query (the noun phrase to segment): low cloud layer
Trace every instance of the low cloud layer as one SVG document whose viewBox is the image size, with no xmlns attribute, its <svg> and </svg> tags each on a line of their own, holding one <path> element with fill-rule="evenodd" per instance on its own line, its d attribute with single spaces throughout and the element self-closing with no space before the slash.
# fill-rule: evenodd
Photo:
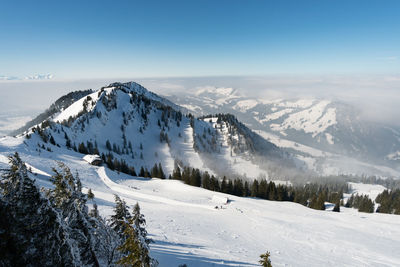
<svg viewBox="0 0 400 267">
<path fill-rule="evenodd" d="M 163 95 L 193 93 L 200 88 L 208 86 L 219 87 L 230 87 L 236 89 L 242 94 L 249 97 L 268 99 L 275 99 L 282 98 L 286 99 L 303 98 L 320 98 L 343 101 L 352 104 L 359 108 L 366 119 L 388 123 L 400 126 L 399 114 L 400 92 L 400 74 L 392 75 L 332 75 L 318 76 L 314 75 L 294 76 L 286 75 L 264 76 L 238 76 L 175 78 L 135 78 L 69 81 L 62 81 L 50 80 L 42 81 L 20 80 L 0 82 L 0 104 L 2 108 L 0 114 L 10 114 L 16 112 L 20 115 L 31 114 L 45 109 L 59 97 L 71 91 L 89 89 L 96 89 L 115 81 L 137 81 L 150 90 Z"/>
</svg>

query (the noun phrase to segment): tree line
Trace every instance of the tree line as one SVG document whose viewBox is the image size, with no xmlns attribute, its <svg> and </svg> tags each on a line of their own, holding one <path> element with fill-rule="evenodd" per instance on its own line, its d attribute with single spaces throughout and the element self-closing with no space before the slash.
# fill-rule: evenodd
<svg viewBox="0 0 400 267">
<path fill-rule="evenodd" d="M 234 195 L 242 197 L 256 197 L 268 200 L 295 202 L 314 209 L 325 210 L 325 201 L 335 203 L 335 211 L 340 211 L 340 201 L 343 197 L 343 193 L 349 190 L 347 183 L 343 182 L 335 182 L 323 184 L 314 183 L 310 183 L 303 186 L 297 186 L 278 184 L 272 181 L 267 181 L 266 179 L 250 181 L 244 181 L 241 179 L 230 179 L 224 176 L 222 180 L 206 172 L 202 172 L 196 168 L 191 168 L 186 166 L 182 168 L 175 162 L 175 168 L 170 178 L 180 180 L 189 185 L 200 187 L 210 190 Z"/>
</svg>

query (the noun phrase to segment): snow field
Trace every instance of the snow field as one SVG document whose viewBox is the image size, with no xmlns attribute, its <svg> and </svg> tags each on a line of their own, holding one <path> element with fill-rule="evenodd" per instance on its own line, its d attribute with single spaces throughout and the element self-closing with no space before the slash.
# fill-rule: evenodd
<svg viewBox="0 0 400 267">
<path fill-rule="evenodd" d="M 316 211 L 294 203 L 276 202 L 250 198 L 242 198 L 189 186 L 177 181 L 137 178 L 113 172 L 103 167 L 91 166 L 84 161 L 81 154 L 61 149 L 55 153 L 43 152 L 39 155 L 25 149 L 23 144 L 16 146 L 4 146 L 4 142 L 0 142 L 0 168 L 5 167 L 6 156 L 17 149 L 21 156 L 37 173 L 52 174 L 51 167 L 56 165 L 55 160 L 61 160 L 70 167 L 72 171 L 78 170 L 84 187 L 92 189 L 96 197 L 96 201 L 103 216 L 111 216 L 114 203 L 114 194 L 119 194 L 131 206 L 139 202 L 148 224 L 147 229 L 151 237 L 156 242 L 151 245 L 153 256 L 160 262 L 160 266 L 177 266 L 184 263 L 190 266 L 258 266 L 259 255 L 267 250 L 271 251 L 272 266 L 400 266 L 398 254 L 400 247 L 400 216 L 381 214 L 364 214 L 352 209 L 341 208 L 342 212 Z M 214 195 L 218 198 L 229 198 L 229 204 L 222 205 L 222 209 L 215 209 Z M 38 184 L 49 187 L 48 176 L 38 174 L 36 178 Z"/>
</svg>

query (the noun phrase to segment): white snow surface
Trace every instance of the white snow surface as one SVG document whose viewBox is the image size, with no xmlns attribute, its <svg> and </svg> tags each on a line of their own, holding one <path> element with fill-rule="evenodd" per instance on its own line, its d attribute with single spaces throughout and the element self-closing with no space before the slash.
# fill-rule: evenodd
<svg viewBox="0 0 400 267">
<path fill-rule="evenodd" d="M 82 154 L 52 146 L 54 152 L 38 151 L 28 145 L 20 138 L 0 138 L 0 168 L 6 168 L 7 156 L 18 150 L 21 157 L 38 175 L 33 177 L 40 186 L 50 186 L 48 174 L 52 174 L 52 167 L 57 166 L 56 160 L 62 161 L 70 167 L 72 171 L 78 170 L 84 189 L 92 188 L 101 214 L 107 217 L 113 213 L 113 194 L 118 194 L 131 206 L 138 202 L 147 221 L 147 231 L 154 241 L 151 245 L 151 255 L 159 261 L 161 266 L 177 266 L 184 263 L 190 266 L 258 266 L 259 255 L 267 250 L 271 252 L 272 266 L 400 266 L 400 215 L 358 213 L 355 209 L 342 208 L 340 213 L 312 210 L 296 203 L 268 201 L 254 198 L 242 198 L 189 186 L 174 180 L 146 179 L 112 172 L 108 168 L 89 165 L 82 158 Z M 229 203 L 215 210 L 214 198 L 229 198 Z M 372 189 L 365 188 L 361 190 L 373 193 Z"/>
<path fill-rule="evenodd" d="M 336 108 L 326 108 L 330 103 L 330 101 L 323 100 L 325 101 L 321 101 L 307 109 L 294 113 L 289 114 L 282 124 L 271 124 L 271 129 L 275 131 L 283 131 L 292 128 L 296 130 L 302 130 L 306 133 L 311 133 L 314 138 L 318 133 L 322 133 L 328 128 L 333 125 L 337 124 L 336 117 Z"/>
<path fill-rule="evenodd" d="M 237 102 L 235 106 L 233 108 L 238 110 L 242 112 L 246 112 L 248 110 L 253 108 L 258 105 L 258 101 L 257 101 L 253 99 L 248 99 L 246 100 L 242 100 Z"/>
<path fill-rule="evenodd" d="M 334 138 L 331 134 L 327 133 L 325 133 L 325 136 L 328 143 L 332 145 L 334 144 Z"/>
<path fill-rule="evenodd" d="M 89 163 L 93 163 L 96 160 L 101 160 L 101 157 L 98 155 L 86 155 L 82 158 Z"/>
<path fill-rule="evenodd" d="M 291 113 L 294 110 L 289 108 L 287 109 L 283 109 L 279 111 L 269 114 L 264 117 L 266 118 L 258 121 L 261 123 L 262 123 L 278 119 L 287 114 Z"/>
<path fill-rule="evenodd" d="M 88 96 L 89 96 L 93 99 L 91 100 L 97 101 L 98 97 L 98 91 L 95 92 L 78 100 L 71 105 L 63 111 L 57 116 L 54 119 L 55 122 L 61 122 L 65 120 L 68 120 L 69 117 L 73 117 L 79 115 L 77 114 L 83 110 L 83 103 Z M 88 108 L 88 110 L 93 110 L 91 109 L 95 106 L 89 105 Z"/>
<path fill-rule="evenodd" d="M 400 151 L 395 151 L 397 152 L 394 152 L 388 155 L 387 156 L 386 158 L 390 160 L 400 160 Z"/>
<path fill-rule="evenodd" d="M 307 169 L 316 171 L 323 175 L 338 175 L 343 174 L 354 175 L 354 174 L 363 175 L 367 169 L 372 173 L 380 173 L 385 174 L 386 177 L 400 177 L 400 171 L 386 166 L 375 164 L 366 163 L 352 158 L 324 151 L 289 140 L 268 132 L 259 130 L 255 132 L 277 146 L 283 148 L 292 149 L 297 151 L 304 155 L 297 155 L 296 157 Z"/>
<path fill-rule="evenodd" d="M 366 195 L 373 201 L 375 201 L 376 197 L 386 189 L 384 186 L 375 184 L 370 184 L 356 183 L 350 182 L 349 185 L 350 185 L 352 190 L 351 194 Z"/>
<path fill-rule="evenodd" d="M 307 108 L 311 106 L 315 101 L 314 99 L 298 99 L 300 100 L 292 101 L 280 101 L 282 102 L 278 103 L 278 106 L 282 107 L 299 108 Z"/>
</svg>

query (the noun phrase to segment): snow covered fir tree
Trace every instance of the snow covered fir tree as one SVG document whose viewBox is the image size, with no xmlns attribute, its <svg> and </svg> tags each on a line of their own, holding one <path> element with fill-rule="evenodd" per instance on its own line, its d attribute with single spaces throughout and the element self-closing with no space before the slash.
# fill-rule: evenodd
<svg viewBox="0 0 400 267">
<path fill-rule="evenodd" d="M 0 208 L 1 212 L 0 221 L 0 266 L 138 266 L 142 267 L 157 266 L 157 262 L 150 258 L 148 245 L 150 241 L 147 237 L 144 217 L 140 212 L 140 208 L 138 204 L 134 206 L 132 218 L 124 202 L 116 195 L 116 213 L 112 218 L 111 223 L 106 222 L 98 213 L 96 204 L 93 205 L 93 210 L 89 211 L 87 205 L 88 197 L 93 200 L 94 196 L 90 189 L 90 195 L 84 194 L 82 190 L 82 185 L 78 175 L 73 175 L 68 167 L 60 162 L 58 168 L 53 168 L 54 174 L 51 178 L 53 186 L 48 189 L 39 189 L 30 175 L 28 170 L 17 153 L 9 157 L 10 167 L 2 176 L 0 187 Z M 136 247 L 126 246 L 133 241 Z M 120 214 L 122 208 L 124 213 Z"/>
</svg>

